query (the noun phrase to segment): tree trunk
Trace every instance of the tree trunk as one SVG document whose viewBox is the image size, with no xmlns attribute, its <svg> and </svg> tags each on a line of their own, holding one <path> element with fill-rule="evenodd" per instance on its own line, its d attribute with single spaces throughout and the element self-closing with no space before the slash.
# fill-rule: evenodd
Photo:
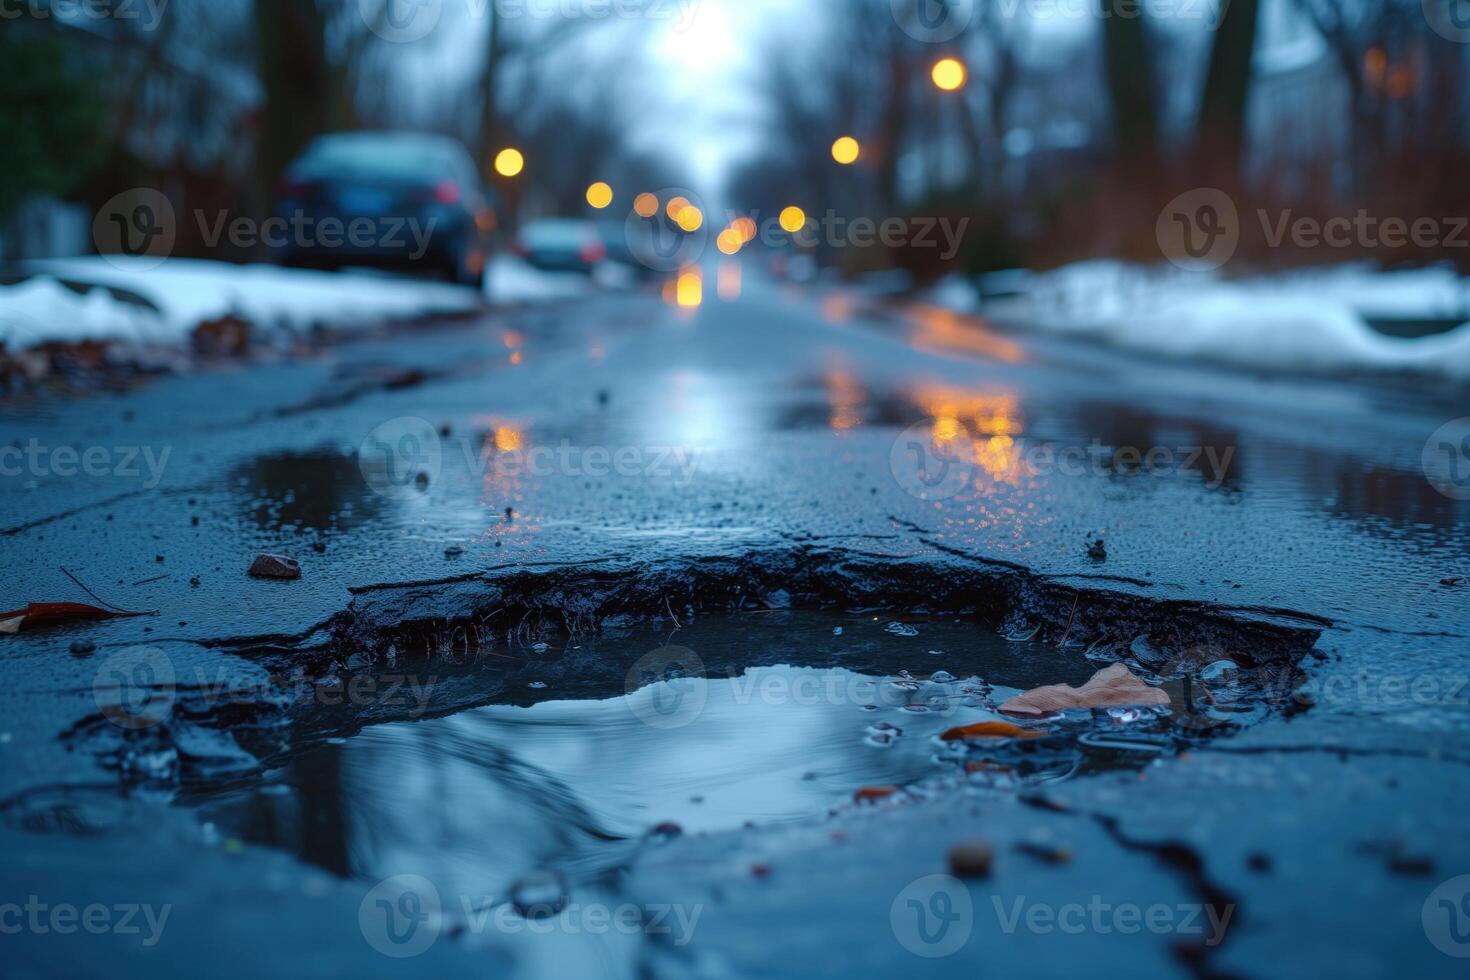
<svg viewBox="0 0 1470 980">
<path fill-rule="evenodd" d="M 1246 136 L 1246 117 L 1259 10 L 1259 0 L 1233 0 L 1216 30 L 1198 119 L 1195 146 L 1197 171 L 1208 174 L 1231 189 L 1240 187 Z"/>
<path fill-rule="evenodd" d="M 1115 163 L 1129 173 L 1138 186 L 1149 186 L 1159 173 L 1158 116 L 1156 89 L 1149 42 L 1140 4 L 1136 9 L 1136 16 L 1119 16 L 1112 0 L 1099 0 L 1102 16 L 1102 34 L 1104 70 L 1113 124 Z"/>
<path fill-rule="evenodd" d="M 316 0 L 256 0 L 255 6 L 259 56 L 259 72 L 264 95 L 262 122 L 256 154 L 256 188 L 262 202 L 269 199 L 271 189 L 287 166 L 311 139 L 330 129 L 340 103 L 339 80 L 326 55 L 326 20 Z"/>
</svg>

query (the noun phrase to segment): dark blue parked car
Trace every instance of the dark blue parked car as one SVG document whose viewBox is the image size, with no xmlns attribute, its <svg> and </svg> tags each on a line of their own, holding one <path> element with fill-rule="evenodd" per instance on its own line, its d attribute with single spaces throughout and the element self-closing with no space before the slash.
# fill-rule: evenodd
<svg viewBox="0 0 1470 980">
<path fill-rule="evenodd" d="M 352 132 L 319 137 L 290 165 L 275 196 L 276 227 L 265 237 L 282 264 L 330 269 L 356 265 L 397 268 L 416 267 L 440 270 L 454 282 L 479 283 L 489 257 L 491 236 L 497 222 L 494 204 L 465 148 L 453 138 L 412 132 Z"/>
</svg>

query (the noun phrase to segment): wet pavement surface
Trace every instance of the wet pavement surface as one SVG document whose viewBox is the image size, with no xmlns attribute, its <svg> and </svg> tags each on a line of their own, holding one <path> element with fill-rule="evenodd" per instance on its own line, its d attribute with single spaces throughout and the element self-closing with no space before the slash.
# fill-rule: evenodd
<svg viewBox="0 0 1470 980">
<path fill-rule="evenodd" d="M 3 892 L 56 903 L 171 906 L 161 937 L 28 931 L 7 939 L 20 975 L 90 975 L 124 965 L 182 974 L 206 960 L 244 976 L 285 951 L 302 973 L 684 976 L 1073 974 L 1088 967 L 1167 975 L 1459 975 L 1465 927 L 1452 879 L 1470 873 L 1463 815 L 1470 800 L 1470 633 L 1466 629 L 1469 505 L 1436 492 L 1421 469 L 1425 439 L 1463 411 L 1463 395 L 1384 383 L 1268 378 L 1023 337 L 923 306 L 873 311 L 840 292 L 785 290 L 748 277 L 743 297 L 682 311 L 641 293 L 503 314 L 332 349 L 308 360 L 160 380 L 126 393 L 6 403 L 0 446 L 35 447 L 19 474 L 0 479 L 0 547 L 13 602 L 90 601 L 63 568 L 112 604 L 157 614 L 3 637 Z M 993 717 L 1000 696 L 1047 683 L 1076 683 L 1116 661 L 1172 693 L 1169 715 L 1050 718 L 1045 736 L 954 746 L 935 737 L 947 727 Z M 948 879 L 950 847 L 980 837 L 995 853 L 988 877 Z M 422 950 L 373 924 L 376 909 L 428 915 Z M 302 578 L 275 582 L 245 575 L 261 551 L 296 558 Z M 585 915 L 628 906 L 642 925 L 598 930 Z M 56 449 L 101 450 L 85 473 Z M 1141 928 L 1119 914 L 1170 908 Z M 854 803 L 858 789 L 890 786 L 898 792 Z"/>
</svg>

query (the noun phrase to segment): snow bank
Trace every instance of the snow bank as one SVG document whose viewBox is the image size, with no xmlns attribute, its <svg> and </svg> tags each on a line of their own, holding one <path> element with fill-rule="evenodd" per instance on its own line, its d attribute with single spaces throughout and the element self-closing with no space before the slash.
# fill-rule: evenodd
<svg viewBox="0 0 1470 980">
<path fill-rule="evenodd" d="M 545 301 L 579 297 L 593 292 L 596 287 L 593 279 L 586 275 L 568 272 L 549 272 L 537 269 L 520 259 L 512 256 L 497 256 L 488 264 L 485 286 L 488 295 L 495 303 L 516 303 Z"/>
<path fill-rule="evenodd" d="M 135 339 L 173 342 L 184 338 L 200 323 L 234 313 L 263 329 L 297 333 L 322 324 L 344 331 L 393 319 L 471 311 L 481 304 L 477 292 L 467 287 L 384 276 L 289 269 L 267 265 L 238 265 L 200 260 L 171 259 L 155 267 L 151 261 L 108 256 L 45 260 L 28 263 L 27 269 L 69 281 L 116 288 L 141 296 L 155 308 L 158 325 Z M 5 321 L 6 339 L 11 346 L 24 346 L 51 339 L 79 339 L 85 330 L 129 340 L 131 335 L 123 317 L 115 325 L 103 321 L 78 324 L 73 318 L 75 305 L 59 304 L 51 311 L 31 309 L 32 316 L 12 331 L 8 314 L 16 300 L 14 292 L 43 279 L 0 290 L 0 321 Z M 106 291 L 93 290 L 86 299 L 101 313 L 110 301 L 114 310 L 130 305 L 106 298 Z"/>
<path fill-rule="evenodd" d="M 262 265 L 238 265 L 200 260 L 170 259 L 162 263 L 111 256 L 40 260 L 23 266 L 36 277 L 12 286 L 0 286 L 0 343 L 15 351 L 51 341 L 70 342 L 92 339 L 144 344 L 183 343 L 198 324 L 234 313 L 267 333 L 294 334 L 322 325 L 342 333 L 392 320 L 469 312 L 481 307 L 486 296 L 495 303 L 527 303 L 581 297 L 601 289 L 627 286 L 632 272 L 614 267 L 599 268 L 594 276 L 542 272 L 511 256 L 497 256 L 488 266 L 484 294 L 470 287 L 367 272 L 327 272 Z M 64 287 L 58 280 L 95 287 L 82 295 Z M 118 298 L 108 288 L 141 297 L 149 306 Z"/>
<path fill-rule="evenodd" d="M 107 290 L 95 289 L 80 295 L 50 278 L 40 277 L 9 287 L 0 287 L 0 343 L 11 350 L 22 350 L 48 341 L 69 342 L 96 340 L 143 344 L 168 341 L 174 334 L 156 310 L 116 299 Z"/>
<path fill-rule="evenodd" d="M 1398 371 L 1470 382 L 1470 322 L 1464 322 L 1447 332 L 1409 339 L 1388 336 L 1370 327 L 1369 319 L 1470 321 L 1470 281 L 1459 278 L 1447 267 L 1383 273 L 1360 265 L 1309 271 L 1242 281 L 1225 281 L 1211 275 L 1141 267 L 1096 260 L 1033 276 L 1026 296 L 985 307 L 987 313 L 1045 331 L 1097 337 L 1124 347 L 1182 357 L 1203 358 L 1256 368 L 1291 371 Z"/>
</svg>

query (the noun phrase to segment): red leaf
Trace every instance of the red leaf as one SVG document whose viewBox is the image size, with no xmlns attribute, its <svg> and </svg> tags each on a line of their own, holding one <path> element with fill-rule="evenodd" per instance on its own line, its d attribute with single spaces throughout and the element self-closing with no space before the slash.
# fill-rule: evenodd
<svg viewBox="0 0 1470 980">
<path fill-rule="evenodd" d="M 111 610 L 78 603 L 30 603 L 25 609 L 0 614 L 0 633 L 17 633 L 23 628 L 27 629 L 75 622 L 105 620 L 134 614 Z"/>
<path fill-rule="evenodd" d="M 1024 729 L 1009 722 L 997 721 L 987 721 L 960 727 L 950 728 L 941 735 L 942 741 L 951 741 L 985 737 L 1006 738 L 1036 738 L 1048 733 L 1044 731 L 1035 731 Z"/>
</svg>

